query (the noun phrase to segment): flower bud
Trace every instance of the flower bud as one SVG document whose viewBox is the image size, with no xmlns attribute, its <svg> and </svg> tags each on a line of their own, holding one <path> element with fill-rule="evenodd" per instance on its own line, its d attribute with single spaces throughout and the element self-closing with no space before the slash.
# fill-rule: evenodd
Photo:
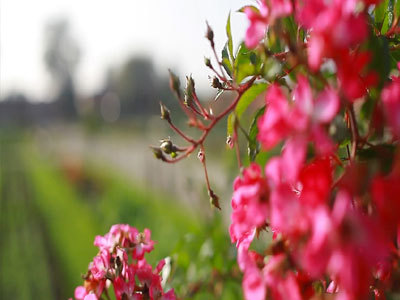
<svg viewBox="0 0 400 300">
<path fill-rule="evenodd" d="M 168 139 L 165 139 L 160 141 L 161 143 L 160 148 L 163 152 L 167 154 L 171 154 L 175 148 L 172 142 Z"/>
<path fill-rule="evenodd" d="M 159 159 L 163 161 L 165 160 L 165 158 L 161 149 L 157 147 L 150 147 L 152 150 L 155 157 L 155 158 Z"/>
<path fill-rule="evenodd" d="M 200 160 L 203 164 L 205 160 L 205 156 L 203 151 L 201 150 L 200 149 L 197 156 L 199 160 Z"/>
<path fill-rule="evenodd" d="M 191 77 L 186 77 L 187 81 L 186 82 L 185 97 L 184 101 L 186 106 L 190 107 L 192 103 L 193 99 L 193 95 L 195 91 L 195 83 L 192 77 L 190 76 Z"/>
<path fill-rule="evenodd" d="M 180 81 L 178 77 L 170 70 L 169 69 L 170 79 L 169 83 L 170 85 L 170 89 L 175 92 L 176 92 L 179 97 L 180 95 Z"/>
<path fill-rule="evenodd" d="M 210 199 L 210 204 L 216 208 L 218 208 L 220 211 L 221 209 L 219 202 L 219 197 L 213 192 L 214 191 L 210 189 L 208 192 Z"/>
<path fill-rule="evenodd" d="M 205 65 L 210 68 L 212 68 L 211 61 L 209 58 L 205 57 L 204 60 Z"/>
<path fill-rule="evenodd" d="M 169 121 L 170 121 L 170 112 L 166 106 L 162 103 L 160 102 L 161 118 L 162 119 Z"/>
<path fill-rule="evenodd" d="M 226 142 L 226 143 L 230 149 L 232 149 L 234 145 L 234 140 L 232 136 L 228 136 Z"/>
<path fill-rule="evenodd" d="M 212 82 L 212 86 L 213 88 L 222 89 L 223 87 L 221 83 L 217 77 L 215 76 L 214 75 Z"/>
<path fill-rule="evenodd" d="M 210 42 L 212 47 L 214 47 L 215 43 L 214 45 L 214 33 L 212 29 L 209 25 L 207 21 L 206 25 L 207 23 L 207 28 L 206 37 Z"/>
</svg>

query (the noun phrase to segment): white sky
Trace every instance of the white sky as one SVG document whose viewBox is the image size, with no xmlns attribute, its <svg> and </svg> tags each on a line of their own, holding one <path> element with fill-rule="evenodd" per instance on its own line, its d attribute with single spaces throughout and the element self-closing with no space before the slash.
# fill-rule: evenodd
<svg viewBox="0 0 400 300">
<path fill-rule="evenodd" d="M 205 37 L 205 20 L 208 20 L 216 35 L 217 49 L 221 49 L 225 40 L 225 24 L 229 11 L 233 12 L 231 19 L 235 45 L 243 38 L 248 23 L 244 15 L 234 12 L 244 5 L 254 2 L 250 0 L 109 0 L 0 0 L 0 95 L 4 96 L 11 91 L 20 90 L 40 99 L 49 99 L 51 89 L 51 81 L 43 63 L 44 26 L 51 20 L 58 17 L 66 17 L 70 22 L 72 36 L 77 40 L 82 53 L 76 76 L 76 80 L 81 93 L 88 94 L 94 91 L 103 82 L 104 72 L 109 66 L 119 65 L 131 54 L 144 54 L 152 57 L 159 70 L 165 73 L 168 68 L 176 69 L 180 75 L 192 73 L 198 84 L 204 88 L 208 83 L 207 77 L 209 73 L 203 63 L 203 56 L 211 56 L 211 52 Z"/>
</svg>

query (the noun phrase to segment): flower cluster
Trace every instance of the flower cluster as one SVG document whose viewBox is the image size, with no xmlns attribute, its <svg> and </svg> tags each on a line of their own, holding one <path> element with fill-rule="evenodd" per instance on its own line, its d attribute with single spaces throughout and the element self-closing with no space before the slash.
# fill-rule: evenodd
<svg viewBox="0 0 400 300">
<path fill-rule="evenodd" d="M 129 299 L 140 300 L 144 299 L 165 300 L 172 300 L 176 299 L 173 289 L 165 293 L 164 291 L 160 274 L 165 264 L 165 260 L 161 260 L 154 270 L 144 257 L 145 253 L 152 252 L 155 243 L 151 239 L 151 233 L 149 229 L 145 229 L 141 234 L 136 228 L 123 224 L 112 225 L 109 233 L 103 236 L 96 236 L 94 243 L 99 249 L 99 253 L 95 256 L 93 260 L 89 265 L 88 271 L 84 278 L 84 286 L 78 286 L 75 290 L 75 300 L 95 300 L 100 299 L 103 294 L 108 295 L 108 287 L 113 285 L 116 300 Z"/>
<path fill-rule="evenodd" d="M 161 116 L 189 145 L 182 147 L 163 143 L 153 149 L 155 156 L 166 163 L 175 163 L 189 156 L 195 149 L 201 148 L 198 156 L 203 166 L 210 202 L 215 207 L 220 208 L 218 198 L 210 187 L 206 164 L 204 143 L 209 133 L 219 121 L 228 116 L 228 130 L 227 145 L 235 150 L 241 175 L 234 181 L 230 233 L 231 241 L 236 244 L 239 267 L 243 273 L 243 289 L 246 300 L 323 299 L 354 300 L 359 299 L 381 299 L 400 291 L 400 90 L 399 62 L 400 52 L 400 0 L 387 1 L 371 0 L 256 0 L 257 5 L 244 6 L 241 10 L 249 21 L 244 42 L 234 52 L 229 16 L 226 31 L 228 40 L 220 58 L 215 50 L 214 33 L 208 24 L 206 37 L 210 43 L 216 61 L 205 58 L 205 64 L 215 74 L 211 87 L 218 89 L 215 102 L 225 90 L 237 95 L 217 116 L 197 98 L 193 79 L 188 77 L 186 89 L 182 92 L 178 77 L 171 74 L 171 87 L 189 120 L 187 124 L 201 131 L 200 138 L 194 139 L 175 126 L 168 109 L 161 104 Z M 247 119 L 242 117 L 253 100 L 265 90 L 265 105 L 257 110 L 248 131 L 244 130 Z M 272 241 L 261 251 L 262 241 L 253 246 L 253 241 L 261 236 L 263 231 L 272 231 Z M 247 138 L 248 158 L 244 160 L 239 143 L 240 133 Z"/>
<path fill-rule="evenodd" d="M 367 88 L 375 84 L 378 76 L 373 72 L 366 70 L 371 58 L 371 53 L 367 51 L 353 51 L 353 47 L 358 45 L 366 39 L 368 35 L 367 11 L 371 4 L 375 4 L 380 1 L 359 0 L 361 1 L 347 0 L 328 1 L 314 0 L 298 1 L 274 0 L 259 0 L 260 8 L 248 7 L 244 9 L 250 22 L 246 35 L 246 45 L 250 48 L 254 48 L 265 35 L 266 29 L 275 22 L 275 19 L 293 13 L 300 26 L 309 33 L 305 44 L 308 54 L 308 64 L 311 70 L 317 71 L 326 59 L 332 59 L 336 64 L 338 78 L 344 93 L 349 100 L 353 101 L 365 95 Z M 360 7 L 364 8 L 361 12 Z"/>
<path fill-rule="evenodd" d="M 368 103 L 367 93 L 378 81 L 377 74 L 367 69 L 373 54 L 360 46 L 369 35 L 368 12 L 376 1 L 350 0 L 323 1 L 317 0 L 287 1 L 259 0 L 259 8 L 247 6 L 244 10 L 250 22 L 245 41 L 248 48 L 256 48 L 267 33 L 281 18 L 292 14 L 299 27 L 307 34 L 300 43 L 307 56 L 308 76 L 301 72 L 291 78 L 296 85 L 272 83 L 266 93 L 265 111 L 259 119 L 257 140 L 265 151 L 281 146 L 281 154 L 268 160 L 264 173 L 259 165 L 253 163 L 235 180 L 232 208 L 230 235 L 238 250 L 238 264 L 243 273 L 243 287 L 246 300 L 283 299 L 324 299 L 326 293 L 339 300 L 368 299 L 373 296 L 377 299 L 385 299 L 385 292 L 399 290 L 400 258 L 400 162 L 398 142 L 400 135 L 400 77 L 392 76 L 390 82 L 384 86 L 373 109 L 375 114 L 382 110 L 387 122 L 391 135 L 377 133 L 376 118 L 371 118 L 368 132 L 362 137 L 359 131 L 354 102 Z M 342 158 L 338 156 L 339 141 L 332 138 L 329 130 L 335 118 L 343 118 L 351 132 L 351 149 L 347 144 L 347 157 Z M 251 244 L 263 229 L 273 232 L 273 241 L 262 253 L 252 250 Z M 333 62 L 337 80 L 328 80 L 320 75 L 321 64 L 329 60 Z M 366 163 L 372 156 L 362 156 L 367 151 L 376 153 L 376 166 Z M 389 157 L 389 168 L 385 167 L 384 156 Z M 368 140 L 374 135 L 374 142 L 383 145 L 375 145 Z"/>
</svg>

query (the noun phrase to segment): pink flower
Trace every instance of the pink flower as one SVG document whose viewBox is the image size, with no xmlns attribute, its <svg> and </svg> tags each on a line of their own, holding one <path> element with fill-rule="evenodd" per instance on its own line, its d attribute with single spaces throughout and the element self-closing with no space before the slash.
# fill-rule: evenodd
<svg viewBox="0 0 400 300">
<path fill-rule="evenodd" d="M 117 245 L 118 245 L 124 248 L 128 248 L 131 247 L 133 242 L 135 241 L 138 234 L 138 230 L 137 229 L 126 224 L 116 224 L 111 227 L 110 232 L 103 236 L 96 236 L 94 243 L 95 246 L 99 247 L 100 250 L 106 250 L 112 252 Z"/>
<path fill-rule="evenodd" d="M 328 197 L 331 191 L 331 187 L 333 179 L 333 173 L 330 158 L 322 158 L 315 160 L 302 169 L 300 173 L 299 180 L 301 185 L 300 200 L 303 204 L 311 205 L 311 206 L 315 207 L 322 204 L 326 204 L 328 200 Z"/>
<path fill-rule="evenodd" d="M 266 294 L 266 287 L 261 272 L 255 267 L 256 268 L 252 268 L 246 269 L 243 280 L 243 289 L 245 297 L 246 300 L 265 300 Z"/>
<path fill-rule="evenodd" d="M 106 274 L 109 267 L 110 255 L 108 251 L 102 250 L 99 255 L 95 256 L 89 268 L 95 280 L 100 280 L 104 278 Z"/>
<path fill-rule="evenodd" d="M 268 26 L 271 23 L 277 18 L 289 15 L 292 11 L 292 5 L 290 0 L 271 0 L 267 2 L 266 0 L 260 0 L 258 1 L 260 8 L 258 9 L 252 6 L 248 6 L 243 9 L 245 13 L 250 22 L 249 26 L 246 33 L 245 43 L 248 48 L 255 48 L 263 37 Z"/>
<path fill-rule="evenodd" d="M 76 287 L 74 294 L 75 299 L 78 300 L 83 300 L 88 293 L 87 294 L 86 288 L 82 286 L 77 286 L 79 287 Z"/>
<path fill-rule="evenodd" d="M 275 300 L 283 300 L 287 299 L 296 300 L 301 300 L 302 298 L 299 286 L 296 277 L 292 271 L 288 271 L 285 266 L 287 257 L 283 254 L 279 254 L 271 257 L 269 259 L 263 270 L 265 280 L 268 290 L 271 294 L 271 298 Z"/>
<path fill-rule="evenodd" d="M 365 69 L 371 58 L 371 54 L 367 52 L 349 53 L 348 51 L 344 51 L 338 60 L 337 66 L 338 70 L 338 78 L 342 89 L 345 95 L 349 101 L 354 101 L 362 97 L 366 94 L 368 88 L 376 84 L 377 82 L 377 74 L 374 72 L 366 72 Z"/>
<path fill-rule="evenodd" d="M 268 90 L 266 96 L 266 104 L 267 108 L 264 114 L 259 120 L 258 124 L 259 130 L 258 139 L 266 150 L 270 149 L 279 143 L 282 139 L 287 139 L 283 149 L 282 156 L 278 165 L 275 162 L 275 166 L 281 168 L 284 172 L 283 180 L 293 183 L 297 180 L 298 173 L 304 163 L 308 141 L 313 141 L 318 154 L 321 155 L 328 155 L 332 153 L 334 149 L 334 145 L 322 126 L 331 122 L 338 112 L 340 103 L 337 94 L 331 87 L 326 87 L 315 99 L 307 79 L 303 76 L 299 76 L 297 85 L 293 96 L 294 100 L 289 104 L 285 97 L 281 88 L 276 85 L 272 85 Z"/>
<path fill-rule="evenodd" d="M 388 237 L 393 240 L 396 236 L 396 234 L 400 225 L 400 176 L 399 172 L 396 170 L 392 172 L 392 173 L 385 177 L 379 175 L 375 177 L 372 183 L 372 187 L 371 192 L 374 203 L 376 205 L 380 220 L 380 224 L 386 232 Z"/>
<path fill-rule="evenodd" d="M 252 231 L 258 227 L 264 226 L 267 220 L 269 211 L 268 206 L 268 188 L 267 183 L 261 172 L 261 168 L 256 164 L 251 164 L 250 167 L 246 168 L 243 173 L 243 178 L 237 177 L 234 183 L 234 192 L 232 200 L 232 210 L 230 232 L 232 242 L 236 242 L 244 237 L 243 236 Z"/>
<path fill-rule="evenodd" d="M 259 132 L 257 139 L 261 142 L 263 147 L 268 150 L 276 146 L 279 142 L 290 134 L 292 128 L 291 123 L 288 117 L 290 110 L 289 104 L 283 91 L 277 84 L 272 84 L 268 89 L 266 95 L 266 111 L 263 116 L 259 118 L 258 124 Z"/>
<path fill-rule="evenodd" d="M 266 296 L 266 288 L 262 273 L 258 265 L 262 263 L 263 258 L 253 251 L 249 251 L 250 245 L 254 238 L 255 234 L 255 230 L 251 231 L 241 237 L 241 239 L 237 241 L 238 255 L 238 261 L 239 267 L 244 273 L 243 280 L 242 284 L 245 297 L 246 300 L 264 300 Z"/>
<path fill-rule="evenodd" d="M 355 5 L 356 1 L 350 0 L 324 1 L 316 0 L 308 0 L 304 1 L 297 1 L 296 12 L 297 21 L 310 31 L 310 37 L 307 44 L 308 50 L 308 57 L 309 65 L 312 70 L 318 70 L 322 62 L 323 58 L 330 58 L 337 59 L 337 53 L 341 51 L 346 50 L 355 45 L 363 41 L 368 35 L 368 29 L 366 19 L 364 15 L 355 13 L 356 9 Z"/>
<path fill-rule="evenodd" d="M 393 77 L 392 79 L 393 81 L 384 88 L 381 95 L 382 101 L 384 105 L 385 113 L 387 117 L 389 126 L 391 127 L 392 134 L 396 139 L 400 138 L 400 77 Z"/>
<path fill-rule="evenodd" d="M 137 235 L 135 240 L 134 241 L 135 246 L 132 252 L 132 255 L 134 259 L 138 259 L 139 260 L 143 258 L 145 253 L 150 253 L 154 248 L 154 241 L 151 240 L 151 231 L 148 229 L 144 229 L 144 232 Z"/>
</svg>

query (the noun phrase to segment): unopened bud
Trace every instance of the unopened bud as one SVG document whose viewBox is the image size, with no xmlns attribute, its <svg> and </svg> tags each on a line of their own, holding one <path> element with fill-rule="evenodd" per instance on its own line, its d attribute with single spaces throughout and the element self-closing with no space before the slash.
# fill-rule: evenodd
<svg viewBox="0 0 400 300">
<path fill-rule="evenodd" d="M 221 83 L 218 78 L 214 76 L 212 82 L 212 86 L 213 88 L 222 89 L 223 87 Z"/>
<path fill-rule="evenodd" d="M 212 47 L 214 47 L 214 33 L 212 29 L 209 25 L 207 21 L 206 25 L 207 23 L 207 28 L 206 37 L 210 42 Z"/>
<path fill-rule="evenodd" d="M 228 136 L 226 142 L 226 144 L 230 147 L 228 148 L 232 149 L 234 145 L 234 140 L 232 136 Z"/>
<path fill-rule="evenodd" d="M 214 191 L 210 189 L 208 192 L 210 199 L 210 204 L 215 207 L 219 209 L 220 211 L 221 209 L 219 201 L 219 197 L 213 192 Z"/>
<path fill-rule="evenodd" d="M 204 60 L 205 65 L 210 68 L 212 68 L 211 61 L 209 58 L 205 57 Z"/>
<path fill-rule="evenodd" d="M 170 121 L 170 112 L 166 106 L 162 103 L 160 102 L 161 118 L 162 119 L 169 121 Z"/>
<path fill-rule="evenodd" d="M 163 152 L 167 154 L 172 154 L 170 153 L 174 152 L 174 148 L 175 148 L 172 142 L 168 139 L 165 139 L 160 141 L 161 143 L 160 148 Z"/>
<path fill-rule="evenodd" d="M 192 103 L 193 99 L 193 95 L 195 92 L 195 83 L 192 77 L 190 76 L 191 77 L 186 77 L 187 81 L 186 82 L 185 97 L 184 101 L 186 106 L 190 107 Z"/>
<path fill-rule="evenodd" d="M 170 70 L 169 71 L 170 76 L 170 80 L 169 82 L 171 90 L 175 92 L 180 96 L 180 81 L 178 77 Z"/>
<path fill-rule="evenodd" d="M 205 156 L 203 151 L 201 150 L 200 149 L 197 156 L 199 160 L 200 160 L 203 164 L 205 160 Z"/>
<path fill-rule="evenodd" d="M 161 149 L 157 147 L 151 147 L 152 150 L 155 157 L 155 158 L 159 159 L 163 161 L 165 160 L 165 158 Z"/>
</svg>

